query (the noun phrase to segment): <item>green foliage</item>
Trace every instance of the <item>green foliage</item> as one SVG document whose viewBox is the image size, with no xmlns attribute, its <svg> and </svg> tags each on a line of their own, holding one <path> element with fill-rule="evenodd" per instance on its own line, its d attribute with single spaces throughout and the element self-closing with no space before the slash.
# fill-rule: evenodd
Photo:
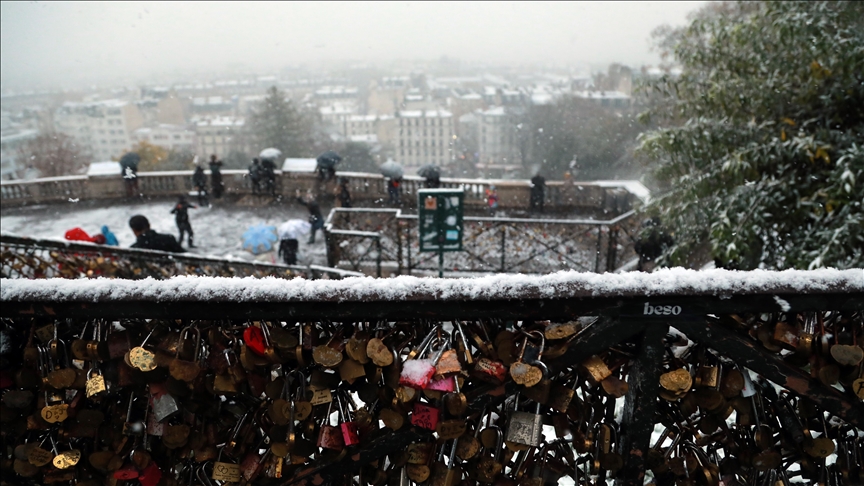
<svg viewBox="0 0 864 486">
<path fill-rule="evenodd" d="M 267 92 L 267 97 L 251 114 L 248 121 L 250 135 L 255 144 L 255 152 L 271 147 L 279 149 L 285 157 L 311 157 L 316 156 L 317 138 L 316 120 L 313 114 L 300 110 L 290 99 L 286 99 L 285 94 L 273 86 Z"/>
<path fill-rule="evenodd" d="M 678 77 L 665 77 L 652 81 L 648 88 L 664 96 L 666 101 L 651 111 L 650 118 L 664 128 L 641 135 L 640 151 L 655 163 L 655 175 L 666 191 L 655 198 L 648 210 L 674 231 L 675 242 L 660 262 L 675 265 L 687 263 L 689 254 L 708 244 L 717 266 L 736 269 L 773 268 L 864 267 L 864 62 L 864 7 L 858 2 L 753 2 L 742 4 L 723 4 L 704 9 L 685 30 L 667 31 L 658 45 L 670 51 L 684 72 Z"/>
<path fill-rule="evenodd" d="M 571 161 L 576 161 L 574 178 L 582 180 L 614 178 L 618 173 L 629 169 L 629 158 L 625 156 L 629 148 L 635 145 L 641 126 L 627 110 L 617 112 L 609 108 L 598 106 L 595 102 L 575 97 L 564 97 L 552 104 L 533 106 L 527 112 L 518 135 L 520 146 L 527 135 L 529 146 L 523 160 L 530 174 L 533 166 L 539 164 L 541 172 L 548 178 L 561 179 L 566 171 L 574 171 L 571 167 Z"/>
</svg>

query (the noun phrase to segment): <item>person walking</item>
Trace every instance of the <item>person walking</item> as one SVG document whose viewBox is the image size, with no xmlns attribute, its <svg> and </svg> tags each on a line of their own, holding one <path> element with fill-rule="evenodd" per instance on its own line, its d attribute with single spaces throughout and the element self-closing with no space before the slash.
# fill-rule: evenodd
<svg viewBox="0 0 864 486">
<path fill-rule="evenodd" d="M 286 265 L 295 265 L 297 261 L 297 254 L 299 246 L 299 241 L 295 238 L 285 238 L 280 240 L 278 254 L 283 260 Z"/>
<path fill-rule="evenodd" d="M 129 225 L 136 237 L 136 241 L 130 248 L 150 249 L 169 252 L 184 253 L 185 251 L 182 247 L 172 235 L 158 233 L 151 229 L 149 221 L 144 215 L 136 215 L 129 219 Z"/>
<path fill-rule="evenodd" d="M 209 167 L 211 171 L 211 184 L 214 197 L 217 199 L 221 198 L 224 191 L 224 184 L 220 168 L 223 164 L 223 162 L 217 159 L 217 155 L 213 154 L 209 163 Z"/>
<path fill-rule="evenodd" d="M 530 204 L 530 208 L 532 212 L 536 211 L 542 213 L 544 212 L 545 188 L 545 178 L 538 173 L 531 180 Z"/>
<path fill-rule="evenodd" d="M 132 197 L 140 194 L 139 190 L 137 173 L 140 160 L 140 155 L 135 152 L 128 152 L 122 156 L 119 162 L 125 183 L 127 197 Z"/>
<path fill-rule="evenodd" d="M 498 206 L 498 197 L 497 190 L 495 185 L 490 185 L 485 192 L 490 216 L 494 216 L 496 210 Z"/>
<path fill-rule="evenodd" d="M 201 164 L 196 163 L 192 178 L 193 187 L 197 190 L 198 194 L 197 196 L 199 205 L 202 206 L 208 205 L 206 184 L 207 186 L 207 181 L 204 169 Z"/>
<path fill-rule="evenodd" d="M 314 199 L 307 201 L 300 196 L 300 191 L 296 190 L 296 198 L 297 202 L 307 207 L 309 214 L 309 222 L 311 225 L 310 237 L 307 243 L 311 244 L 315 242 L 315 236 L 318 229 L 323 231 L 324 225 L 324 219 L 321 213 L 320 206 Z"/>
<path fill-rule="evenodd" d="M 249 167 L 248 177 L 252 183 L 253 194 L 259 194 L 261 190 L 261 182 L 262 170 L 259 158 L 254 158 L 251 165 Z"/>
<path fill-rule="evenodd" d="M 171 214 L 175 214 L 175 219 L 179 232 L 178 242 L 182 245 L 184 234 L 188 233 L 188 248 L 195 248 L 193 241 L 194 234 L 189 220 L 188 211 L 189 208 L 197 208 L 197 206 L 188 203 L 184 195 L 180 195 L 176 206 L 171 210 Z"/>
<path fill-rule="evenodd" d="M 264 181 L 266 193 L 271 196 L 275 197 L 275 164 L 272 158 L 264 158 L 260 161 L 262 173 L 262 177 Z"/>
<path fill-rule="evenodd" d="M 340 177 L 338 186 L 336 192 L 337 200 L 339 201 L 340 207 L 345 208 L 351 208 L 352 206 L 351 197 L 348 186 L 349 180 L 344 177 Z"/>
</svg>

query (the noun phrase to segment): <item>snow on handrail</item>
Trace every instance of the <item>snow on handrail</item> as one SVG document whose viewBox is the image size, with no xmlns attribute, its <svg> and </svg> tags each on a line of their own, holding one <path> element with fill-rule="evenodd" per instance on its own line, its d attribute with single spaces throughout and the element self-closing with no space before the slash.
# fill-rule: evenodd
<svg viewBox="0 0 864 486">
<path fill-rule="evenodd" d="M 263 278 L 175 277 L 165 280 L 82 279 L 78 280 L 54 279 L 32 280 L 0 279 L 0 302 L 117 302 L 133 300 L 151 302 L 332 302 L 468 301 L 485 300 L 601 298 L 652 296 L 712 296 L 726 298 L 742 295 L 772 295 L 837 293 L 861 295 L 864 303 L 864 269 L 839 270 L 835 269 L 768 271 L 763 270 L 745 271 L 713 270 L 700 271 L 675 268 L 649 273 L 600 274 L 566 271 L 540 276 L 503 274 L 467 279 L 443 279 L 406 276 L 384 279 L 357 277 L 340 280 L 320 280 Z"/>
</svg>

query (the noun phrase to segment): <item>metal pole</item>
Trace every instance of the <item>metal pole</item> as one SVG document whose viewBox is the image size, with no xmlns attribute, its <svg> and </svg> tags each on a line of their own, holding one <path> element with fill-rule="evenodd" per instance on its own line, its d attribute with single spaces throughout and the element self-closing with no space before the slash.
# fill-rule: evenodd
<svg viewBox="0 0 864 486">
<path fill-rule="evenodd" d="M 599 273 L 600 265 L 600 257 L 602 249 L 602 226 L 598 226 L 597 231 L 598 231 L 598 235 L 596 251 L 595 269 L 595 273 Z"/>
<path fill-rule="evenodd" d="M 505 254 L 506 244 L 506 226 L 502 224 L 501 229 L 501 246 L 500 253 L 501 251 L 500 262 L 500 272 L 503 273 L 505 272 L 505 260 L 506 252 Z"/>
<path fill-rule="evenodd" d="M 444 262 L 443 257 L 443 250 L 439 248 L 438 255 L 439 253 L 439 262 L 438 260 L 439 266 L 439 278 L 443 278 L 443 266 Z"/>
<path fill-rule="evenodd" d="M 407 270 L 408 276 L 412 274 L 411 248 L 410 236 L 411 234 L 411 228 L 406 231 L 406 238 L 407 260 Z M 418 221 L 418 231 L 419 229 L 419 219 Z"/>
<path fill-rule="evenodd" d="M 382 255 L 381 254 L 381 239 L 380 234 L 376 239 L 377 256 L 376 257 L 376 268 L 377 278 L 381 278 L 382 275 L 381 270 Z"/>
</svg>

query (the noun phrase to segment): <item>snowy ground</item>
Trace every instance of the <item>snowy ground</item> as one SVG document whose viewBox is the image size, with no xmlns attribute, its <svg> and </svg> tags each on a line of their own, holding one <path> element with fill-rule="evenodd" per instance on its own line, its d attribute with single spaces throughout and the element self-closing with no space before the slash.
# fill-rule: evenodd
<svg viewBox="0 0 864 486">
<path fill-rule="evenodd" d="M 155 231 L 179 236 L 171 210 L 176 200 L 171 198 L 146 201 L 114 204 L 73 202 L 60 205 L 55 204 L 16 208 L 3 207 L 0 213 L 0 231 L 26 237 L 63 239 L 66 231 L 77 226 L 91 235 L 98 234 L 102 225 L 107 225 L 117 237 L 121 247 L 130 247 L 136 239 L 128 225 L 129 217 L 138 214 L 146 216 Z M 293 202 L 261 207 L 247 207 L 223 200 L 216 202 L 213 206 L 189 210 L 190 221 L 195 234 L 194 241 L 197 247 L 190 252 L 204 256 L 231 257 L 269 262 L 277 258 L 275 251 L 255 257 L 242 249 L 241 235 L 251 226 L 261 223 L 276 226 L 289 219 L 308 219 L 308 212 L 305 207 Z M 306 244 L 306 237 L 300 240 L 298 264 L 326 265 L 326 254 L 323 232 L 319 231 L 314 244 Z M 322 212 L 326 218 L 330 208 L 322 206 Z"/>
</svg>

